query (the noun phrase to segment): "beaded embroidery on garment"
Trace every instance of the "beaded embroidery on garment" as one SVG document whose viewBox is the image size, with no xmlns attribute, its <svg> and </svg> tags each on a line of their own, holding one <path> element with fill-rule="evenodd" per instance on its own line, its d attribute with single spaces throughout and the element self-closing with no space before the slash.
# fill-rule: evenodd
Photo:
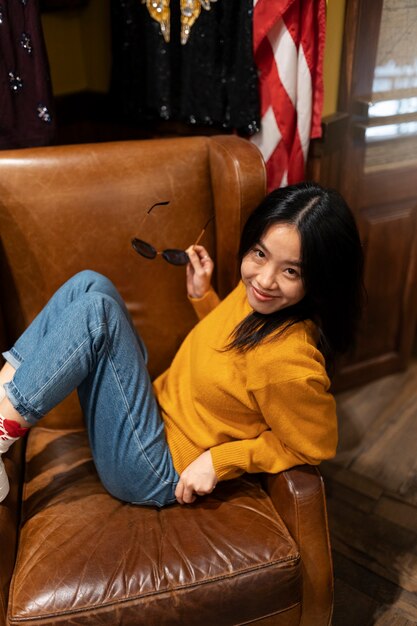
<svg viewBox="0 0 417 626">
<path fill-rule="evenodd" d="M 212 2 L 217 2 L 217 0 L 180 0 L 181 24 L 181 44 L 185 45 L 188 39 L 192 26 L 198 18 L 201 12 L 201 7 L 206 10 L 210 10 Z M 151 17 L 159 23 L 165 42 L 170 42 L 170 0 L 142 0 L 142 3 L 146 5 Z"/>
</svg>

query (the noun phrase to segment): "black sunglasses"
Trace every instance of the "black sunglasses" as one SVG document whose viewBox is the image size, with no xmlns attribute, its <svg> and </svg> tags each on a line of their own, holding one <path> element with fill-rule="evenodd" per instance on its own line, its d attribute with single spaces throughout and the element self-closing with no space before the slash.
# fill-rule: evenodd
<svg viewBox="0 0 417 626">
<path fill-rule="evenodd" d="M 168 263 L 178 266 L 185 265 L 189 262 L 189 258 L 187 254 L 184 250 L 174 249 L 166 249 L 162 251 L 158 251 L 150 244 L 138 238 L 133 238 L 131 242 L 133 249 L 142 256 L 148 259 L 155 259 L 157 255 L 161 255 Z M 211 216 L 204 226 L 197 239 L 193 245 L 197 245 L 201 239 L 208 225 L 215 217 Z M 154 207 L 169 204 L 169 201 L 165 201 L 154 204 L 146 213 L 145 217 L 152 211 Z"/>
</svg>

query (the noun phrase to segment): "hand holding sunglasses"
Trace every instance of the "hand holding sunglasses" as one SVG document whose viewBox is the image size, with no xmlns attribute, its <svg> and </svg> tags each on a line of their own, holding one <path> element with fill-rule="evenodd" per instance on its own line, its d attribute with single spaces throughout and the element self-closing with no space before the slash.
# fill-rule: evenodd
<svg viewBox="0 0 417 626">
<path fill-rule="evenodd" d="M 133 238 L 131 242 L 133 249 L 142 256 L 148 259 L 155 259 L 157 255 L 161 255 L 168 263 L 179 266 L 189 263 L 189 257 L 186 251 L 178 249 L 166 249 L 162 251 L 158 251 L 154 246 L 138 238 Z M 215 217 L 211 216 L 202 229 L 193 246 L 198 245 L 208 225 Z M 146 213 L 145 217 L 157 206 L 170 204 L 168 200 L 163 202 L 155 203 Z"/>
<path fill-rule="evenodd" d="M 214 264 L 207 251 L 202 245 L 194 245 L 189 247 L 186 251 L 189 257 L 190 261 L 186 269 L 186 280 L 188 296 L 192 298 L 202 298 L 210 288 L 211 284 L 211 279 L 214 267 Z"/>
</svg>

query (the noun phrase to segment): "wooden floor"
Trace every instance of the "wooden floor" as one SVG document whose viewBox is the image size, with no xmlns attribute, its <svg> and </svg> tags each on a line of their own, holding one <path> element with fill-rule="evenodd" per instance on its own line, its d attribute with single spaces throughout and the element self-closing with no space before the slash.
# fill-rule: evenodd
<svg viewBox="0 0 417 626">
<path fill-rule="evenodd" d="M 389 376 L 362 387 L 337 395 L 340 439 L 338 454 L 334 460 L 321 465 L 326 485 L 335 574 L 335 605 L 333 626 L 406 626 L 417 625 L 417 355 L 406 372 Z"/>
</svg>

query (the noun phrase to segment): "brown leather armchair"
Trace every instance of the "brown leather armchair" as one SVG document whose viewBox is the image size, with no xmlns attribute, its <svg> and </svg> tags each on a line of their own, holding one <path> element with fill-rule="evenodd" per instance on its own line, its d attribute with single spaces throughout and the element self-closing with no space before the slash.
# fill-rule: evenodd
<svg viewBox="0 0 417 626">
<path fill-rule="evenodd" d="M 30 432 L 26 445 L 12 447 L 6 461 L 13 490 L 0 507 L 0 621 L 10 625 L 109 625 L 156 626 L 181 625 L 216 626 L 240 624 L 324 626 L 330 623 L 332 606 L 332 573 L 323 485 L 318 470 L 304 465 L 275 476 L 246 476 L 219 484 L 214 493 L 190 506 L 174 505 L 160 510 L 121 503 L 106 493 L 96 475 L 76 398 L 71 396 Z M 1 312 L 0 343 L 4 350 L 33 318 L 60 284 L 77 271 L 89 268 L 106 274 L 117 285 L 150 351 L 150 369 L 153 376 L 165 368 L 196 318 L 185 294 L 184 269 L 169 265 L 160 257 L 150 262 L 136 255 L 129 243 L 138 234 L 159 248 L 189 246 L 213 212 L 216 220 L 207 230 L 204 242 L 216 260 L 215 286 L 222 297 L 235 285 L 238 275 L 237 249 L 241 224 L 266 191 L 264 165 L 255 146 L 234 136 L 122 142 L 6 151 L 0 153 Z M 159 207 L 140 225 L 145 210 L 157 201 L 170 200 L 168 207 Z"/>
</svg>

